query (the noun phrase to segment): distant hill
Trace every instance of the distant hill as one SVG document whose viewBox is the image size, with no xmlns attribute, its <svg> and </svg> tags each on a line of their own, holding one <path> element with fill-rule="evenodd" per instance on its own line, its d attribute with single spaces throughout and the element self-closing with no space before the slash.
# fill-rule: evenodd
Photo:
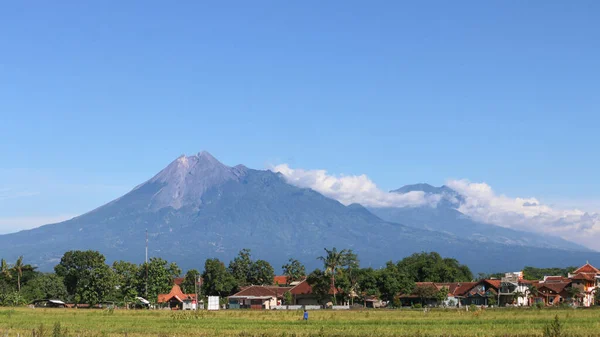
<svg viewBox="0 0 600 337">
<path fill-rule="evenodd" d="M 441 215 L 430 215 L 431 220 L 455 214 L 456 220 L 468 232 L 457 234 L 456 230 L 444 232 L 426 229 L 415 220 L 405 224 L 384 220 L 358 204 L 345 206 L 310 189 L 304 189 L 288 184 L 281 175 L 268 171 L 250 169 L 241 165 L 230 167 L 221 163 L 206 151 L 196 155 L 179 157 L 155 176 L 118 199 L 71 220 L 38 228 L 0 236 L 0 256 L 12 260 L 23 254 L 27 263 L 37 264 L 41 270 L 51 270 L 66 250 L 81 249 L 96 249 L 106 255 L 109 261 L 123 259 L 138 263 L 143 261 L 146 228 L 150 237 L 150 256 L 159 256 L 176 262 L 185 269 L 192 268 L 201 269 L 206 258 L 216 257 L 228 262 L 241 248 L 250 248 L 254 257 L 269 260 L 277 270 L 291 257 L 298 258 L 312 268 L 320 265 L 316 257 L 323 254 L 323 247 L 352 248 L 358 253 L 363 266 L 381 266 L 388 260 L 397 260 L 414 252 L 437 251 L 444 256 L 455 257 L 476 271 L 516 270 L 524 265 L 547 266 L 577 265 L 587 260 L 600 264 L 600 254 L 586 251 L 533 247 L 537 242 L 499 242 L 495 239 L 481 240 L 471 234 L 486 226 L 458 218 L 460 214 L 440 209 Z M 418 219 L 420 210 L 415 211 L 408 219 Z M 372 211 L 389 218 L 382 209 Z"/>
<path fill-rule="evenodd" d="M 446 195 L 435 207 L 425 206 L 421 207 L 383 208 L 368 208 L 372 213 L 387 221 L 401 223 L 412 227 L 444 232 L 481 242 L 491 242 L 504 244 L 545 248 L 555 248 L 568 250 L 585 251 L 591 252 L 591 249 L 563 239 L 558 237 L 537 233 L 525 232 L 476 221 L 456 209 L 464 198 L 458 193 L 447 186 L 435 187 L 427 184 L 406 185 L 404 187 L 390 192 L 395 193 L 406 193 L 414 191 L 422 191 L 428 194 Z"/>
</svg>

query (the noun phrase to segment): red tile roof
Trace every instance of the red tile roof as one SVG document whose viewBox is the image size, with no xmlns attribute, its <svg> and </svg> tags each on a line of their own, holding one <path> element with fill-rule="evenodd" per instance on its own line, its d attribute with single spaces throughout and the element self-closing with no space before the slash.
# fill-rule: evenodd
<svg viewBox="0 0 600 337">
<path fill-rule="evenodd" d="M 570 278 L 573 280 L 582 280 L 595 281 L 596 277 L 596 275 L 591 273 L 578 273 L 576 274 L 571 276 Z"/>
<path fill-rule="evenodd" d="M 160 294 L 159 293 L 157 302 L 160 303 L 165 303 L 169 301 L 173 298 L 174 298 L 181 302 L 185 299 L 190 299 L 195 300 L 197 295 L 193 294 L 184 294 L 179 286 L 180 285 L 174 284 L 171 290 L 168 294 Z"/>
<path fill-rule="evenodd" d="M 569 279 L 562 276 L 545 276 L 543 281 L 541 282 L 545 283 L 549 283 L 556 282 L 561 283 L 570 281 L 569 280 Z"/>
<path fill-rule="evenodd" d="M 276 284 L 282 285 L 286 285 L 287 283 L 287 276 L 283 275 L 278 275 L 280 276 L 274 276 L 273 284 L 278 285 Z"/>
<path fill-rule="evenodd" d="M 185 277 L 177 277 L 179 278 L 174 278 L 174 284 L 179 285 L 177 286 L 181 286 L 182 282 L 183 284 L 184 278 Z"/>
<path fill-rule="evenodd" d="M 244 288 L 237 293 L 231 296 L 267 296 L 271 297 L 282 298 L 284 293 L 291 290 L 292 287 L 266 286 L 250 286 Z"/>
<path fill-rule="evenodd" d="M 569 286 L 570 282 L 553 282 L 551 283 L 541 283 L 538 289 L 538 292 L 543 293 L 544 293 L 544 288 L 548 289 L 558 294 L 562 292 L 568 286 Z"/>
<path fill-rule="evenodd" d="M 465 283 L 461 283 L 456 289 L 454 293 L 455 296 L 463 296 L 477 284 L 477 282 L 463 282 Z"/>
<path fill-rule="evenodd" d="M 600 270 L 599 270 L 590 264 L 588 263 L 585 264 L 585 265 L 579 268 L 572 273 L 574 274 L 583 273 L 587 273 L 600 274 Z"/>
<path fill-rule="evenodd" d="M 312 294 L 312 288 L 305 279 L 297 285 L 293 287 L 290 291 L 293 295 Z M 333 296 L 333 287 L 330 287 L 330 289 L 328 293 Z M 342 290 L 338 288 L 336 292 L 336 294 L 343 293 L 343 291 Z"/>
</svg>

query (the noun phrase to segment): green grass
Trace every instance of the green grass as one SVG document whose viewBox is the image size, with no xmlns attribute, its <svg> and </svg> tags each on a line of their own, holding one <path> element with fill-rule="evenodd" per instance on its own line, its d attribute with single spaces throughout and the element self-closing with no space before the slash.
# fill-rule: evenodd
<svg viewBox="0 0 600 337">
<path fill-rule="evenodd" d="M 302 321 L 302 312 L 232 310 L 213 312 L 202 311 L 197 313 L 189 312 L 115 310 L 111 312 L 106 310 L 64 309 L 11 309 L 0 309 L 0 336 L 28 337 L 43 324 L 44 335 L 39 337 L 53 337 L 53 328 L 56 322 L 60 323 L 67 336 L 80 337 L 120 336 L 125 337 L 148 336 L 166 337 L 177 336 L 386 336 L 542 336 L 544 328 L 557 314 L 567 336 L 600 336 L 600 310 L 590 309 L 539 310 L 535 309 L 501 309 L 470 312 L 451 310 L 433 310 L 427 313 L 419 310 L 311 311 L 309 322 Z"/>
</svg>

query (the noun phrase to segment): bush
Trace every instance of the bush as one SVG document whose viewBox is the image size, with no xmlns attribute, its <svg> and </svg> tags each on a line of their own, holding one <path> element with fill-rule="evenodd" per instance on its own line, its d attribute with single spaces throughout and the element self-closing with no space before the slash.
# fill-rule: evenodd
<svg viewBox="0 0 600 337">
<path fill-rule="evenodd" d="M 557 314 L 555 316 L 554 320 L 545 326 L 543 334 L 544 337 L 559 337 L 563 336 L 561 330 L 562 328 Z"/>
<path fill-rule="evenodd" d="M 418 303 L 417 304 L 413 304 L 412 307 L 413 308 L 418 309 L 422 308 L 422 304 Z"/>
<path fill-rule="evenodd" d="M 474 305 L 476 304 L 471 304 L 469 307 L 469 311 L 477 311 L 479 309 L 478 306 Z"/>
<path fill-rule="evenodd" d="M 545 303 L 539 302 L 534 305 L 537 309 L 541 309 L 544 308 L 545 305 L 543 304 Z"/>
</svg>

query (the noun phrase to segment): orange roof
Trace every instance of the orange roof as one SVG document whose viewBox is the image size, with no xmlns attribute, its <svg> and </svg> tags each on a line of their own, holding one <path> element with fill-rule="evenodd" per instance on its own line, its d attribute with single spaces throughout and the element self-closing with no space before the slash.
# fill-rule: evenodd
<svg viewBox="0 0 600 337">
<path fill-rule="evenodd" d="M 589 273 L 600 274 L 600 270 L 599 270 L 590 264 L 588 263 L 586 263 L 586 264 L 573 272 L 573 274 L 584 273 Z"/>
<path fill-rule="evenodd" d="M 466 282 L 459 284 L 454 293 L 455 295 L 459 296 L 463 296 L 477 284 L 477 282 Z"/>
<path fill-rule="evenodd" d="M 290 289 L 290 293 L 294 295 L 308 294 L 312 294 L 312 288 L 305 279 L 295 286 Z M 335 292 L 333 292 L 333 287 L 330 287 L 330 289 L 328 293 L 331 295 Z M 338 288 L 336 292 L 337 293 L 343 293 L 343 291 L 342 290 Z"/>
<path fill-rule="evenodd" d="M 180 285 L 174 284 L 171 290 L 168 294 L 159 294 L 158 297 L 158 303 L 164 303 L 169 301 L 173 298 L 177 299 L 180 303 L 181 302 L 185 299 L 190 299 L 195 300 L 197 295 L 193 294 L 184 294 L 179 286 Z"/>
<path fill-rule="evenodd" d="M 487 283 L 497 289 L 499 289 L 499 288 L 501 284 L 501 280 L 493 279 L 487 279 L 485 280 L 481 280 L 486 283 Z"/>
<path fill-rule="evenodd" d="M 280 276 L 274 276 L 273 283 L 273 284 L 278 285 L 276 284 L 282 285 L 286 285 L 287 283 L 287 276 L 283 275 L 278 275 Z"/>
<path fill-rule="evenodd" d="M 545 276 L 543 281 L 541 282 L 546 283 L 559 282 L 557 283 L 568 282 L 569 280 L 569 279 L 562 276 Z"/>
<path fill-rule="evenodd" d="M 281 298 L 284 293 L 292 289 L 292 287 L 267 286 L 250 286 L 244 288 L 240 291 L 232 296 L 267 296 Z"/>
<path fill-rule="evenodd" d="M 179 286 L 181 286 L 182 282 L 183 284 L 184 278 L 182 277 L 178 277 L 173 279 L 174 283 L 175 284 Z"/>
<path fill-rule="evenodd" d="M 594 274 L 588 273 L 578 273 L 570 277 L 571 279 L 576 280 L 582 280 L 595 281 L 596 278 Z"/>
<path fill-rule="evenodd" d="M 550 290 L 558 294 L 562 292 L 570 283 L 571 282 L 554 282 L 552 283 L 542 283 L 538 289 L 538 292 L 543 292 L 542 288 L 543 289 L 545 288 Z"/>
</svg>

